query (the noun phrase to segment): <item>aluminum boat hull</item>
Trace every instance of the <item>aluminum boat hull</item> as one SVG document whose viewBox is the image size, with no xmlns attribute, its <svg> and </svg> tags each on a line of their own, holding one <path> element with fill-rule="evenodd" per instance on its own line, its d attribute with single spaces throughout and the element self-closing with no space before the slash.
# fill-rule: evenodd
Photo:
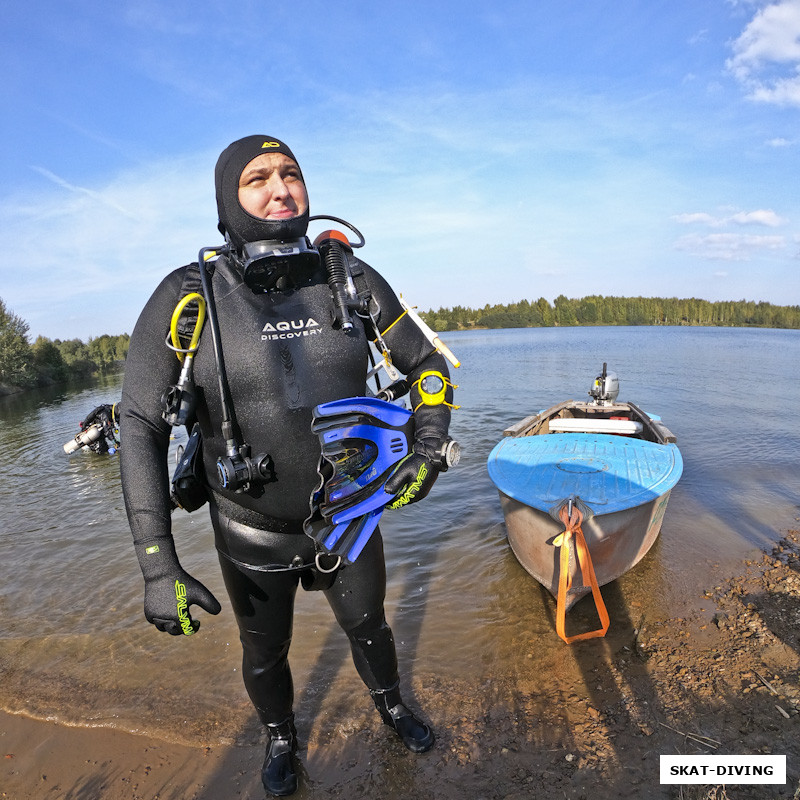
<svg viewBox="0 0 800 800">
<path fill-rule="evenodd" d="M 655 415 L 647 414 L 631 403 L 616 403 L 599 406 L 593 403 L 567 401 L 512 425 L 488 457 L 489 474 L 498 490 L 512 552 L 525 570 L 557 597 L 560 568 L 560 551 L 553 541 L 566 528 L 559 518 L 559 508 L 573 500 L 584 510 L 581 526 L 599 586 L 606 585 L 636 566 L 652 547 L 660 532 L 671 491 L 682 473 L 683 463 L 674 436 Z M 567 610 L 591 590 L 580 569 L 572 547 L 569 568 L 572 587 L 566 599 Z"/>
<path fill-rule="evenodd" d="M 642 505 L 605 515 L 594 515 L 583 522 L 582 529 L 592 560 L 598 584 L 602 586 L 620 577 L 634 567 L 649 551 L 658 537 L 670 495 L 670 491 Z M 500 491 L 500 501 L 506 524 L 509 544 L 521 566 L 556 597 L 559 583 L 559 550 L 551 544 L 553 540 L 565 528 L 548 514 L 517 501 Z M 566 606 L 567 610 L 591 590 L 585 585 L 573 550 L 570 558 L 571 588 L 568 594 Z"/>
</svg>

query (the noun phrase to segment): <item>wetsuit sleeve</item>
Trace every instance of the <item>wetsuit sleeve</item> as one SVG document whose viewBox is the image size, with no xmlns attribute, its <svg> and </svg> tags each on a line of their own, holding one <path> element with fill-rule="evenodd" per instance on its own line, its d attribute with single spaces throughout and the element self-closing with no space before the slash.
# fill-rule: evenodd
<svg viewBox="0 0 800 800">
<path fill-rule="evenodd" d="M 392 362 L 405 376 L 411 386 L 410 399 L 415 419 L 415 451 L 434 462 L 441 446 L 447 436 L 451 417 L 450 406 L 453 402 L 453 393 L 447 361 L 433 346 L 417 325 L 404 311 L 395 293 L 384 279 L 367 265 L 363 265 L 378 312 L 376 316 L 380 331 L 391 353 Z M 429 371 L 439 372 L 446 381 L 446 389 L 443 403 L 433 406 L 423 405 L 418 382 L 421 375 Z"/>
<path fill-rule="evenodd" d="M 122 486 L 126 510 L 135 542 L 171 536 L 169 482 L 167 459 L 170 428 L 161 416 L 161 395 L 166 388 L 177 381 L 181 365 L 174 353 L 166 347 L 165 340 L 173 310 L 178 300 L 181 282 L 181 271 L 176 271 L 164 279 L 151 297 L 141 314 L 132 334 L 126 360 L 120 411 L 120 436 L 123 443 L 120 461 Z"/>
<path fill-rule="evenodd" d="M 412 453 L 402 462 L 386 482 L 385 489 L 396 497 L 388 508 L 398 508 L 422 499 L 429 493 L 440 471 L 446 468 L 442 463 L 440 454 L 447 437 L 451 414 L 450 407 L 453 400 L 448 368 L 444 357 L 436 350 L 416 324 L 404 311 L 396 295 L 380 275 L 364 265 L 370 285 L 375 312 L 375 323 L 390 352 L 393 364 L 406 375 L 406 379 L 411 386 L 410 396 L 415 422 L 415 440 Z M 444 402 L 434 405 L 423 404 L 419 386 L 420 377 L 427 372 L 437 372 L 445 383 Z"/>
<path fill-rule="evenodd" d="M 182 270 L 178 270 L 165 279 L 147 303 L 134 329 L 126 362 L 120 414 L 121 450 L 121 478 L 126 510 L 133 535 L 135 552 L 145 581 L 144 615 L 157 629 L 175 635 L 193 635 L 201 623 L 192 619 L 189 608 L 193 603 L 213 614 L 219 613 L 220 605 L 211 592 L 181 568 L 171 533 L 169 476 L 167 461 L 170 427 L 161 416 L 163 390 L 177 381 L 181 363 L 164 343 L 182 283 Z"/>
</svg>

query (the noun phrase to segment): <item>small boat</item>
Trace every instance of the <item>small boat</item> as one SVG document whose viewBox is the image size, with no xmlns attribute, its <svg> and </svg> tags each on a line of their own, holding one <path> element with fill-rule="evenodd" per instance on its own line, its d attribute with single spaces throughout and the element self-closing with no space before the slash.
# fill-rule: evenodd
<svg viewBox="0 0 800 800">
<path fill-rule="evenodd" d="M 504 437 L 493 449 L 488 459 L 488 472 L 499 493 L 510 545 L 519 563 L 557 598 L 557 631 L 568 642 L 605 635 L 609 620 L 599 589 L 634 567 L 648 552 L 659 534 L 671 491 L 681 476 L 683 464 L 674 436 L 657 415 L 646 413 L 632 403 L 618 401 L 619 379 L 604 366 L 601 374 L 594 380 L 588 401 L 568 400 L 522 420 L 504 431 Z M 566 611 L 591 592 L 602 623 L 599 630 L 567 637 L 564 631 Z"/>
</svg>

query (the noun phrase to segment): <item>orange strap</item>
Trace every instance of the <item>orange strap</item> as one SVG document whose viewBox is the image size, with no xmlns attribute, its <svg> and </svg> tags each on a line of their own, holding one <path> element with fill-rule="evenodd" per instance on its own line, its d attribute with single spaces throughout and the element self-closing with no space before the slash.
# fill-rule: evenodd
<svg viewBox="0 0 800 800">
<path fill-rule="evenodd" d="M 567 643 L 594 638 L 604 637 L 609 627 L 609 616 L 602 598 L 589 551 L 581 526 L 583 515 L 577 506 L 573 504 L 571 516 L 565 503 L 559 511 L 559 516 L 566 529 L 553 541 L 553 545 L 560 548 L 560 569 L 557 602 L 557 614 L 556 629 L 559 636 Z M 566 598 L 572 582 L 569 568 L 570 548 L 570 539 L 575 536 L 576 554 L 584 583 L 588 580 L 602 628 L 568 637 L 565 634 Z"/>
</svg>

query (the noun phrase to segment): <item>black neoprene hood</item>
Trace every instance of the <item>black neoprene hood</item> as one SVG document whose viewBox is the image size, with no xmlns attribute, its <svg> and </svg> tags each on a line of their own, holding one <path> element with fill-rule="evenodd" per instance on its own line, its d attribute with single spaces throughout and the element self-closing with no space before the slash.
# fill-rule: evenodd
<svg viewBox="0 0 800 800">
<path fill-rule="evenodd" d="M 235 141 L 224 150 L 218 159 L 215 171 L 216 198 L 219 218 L 219 230 L 226 234 L 236 249 L 241 250 L 244 243 L 267 240 L 293 241 L 305 235 L 309 220 L 309 210 L 298 216 L 283 220 L 267 220 L 256 217 L 243 209 L 238 200 L 239 179 L 246 165 L 258 156 L 267 153 L 282 153 L 297 163 L 295 156 L 287 145 L 276 138 L 263 135 L 253 135 Z"/>
</svg>

